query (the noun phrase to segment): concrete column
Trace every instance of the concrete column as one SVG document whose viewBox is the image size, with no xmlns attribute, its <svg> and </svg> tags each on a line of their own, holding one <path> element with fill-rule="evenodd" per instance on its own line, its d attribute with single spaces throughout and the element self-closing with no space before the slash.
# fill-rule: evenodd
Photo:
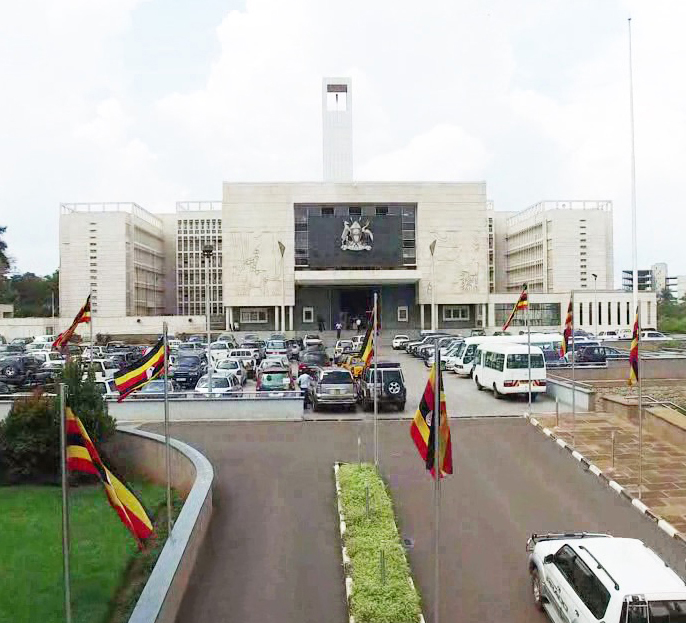
<svg viewBox="0 0 686 623">
<path fill-rule="evenodd" d="M 488 308 L 487 304 L 483 303 L 482 306 L 482 327 L 485 329 L 487 326 L 487 318 Z"/>
<path fill-rule="evenodd" d="M 424 330 L 425 316 L 424 304 L 420 304 L 420 330 Z"/>
<path fill-rule="evenodd" d="M 289 331 L 293 332 L 294 328 L 294 306 L 288 306 L 289 324 Z"/>
<path fill-rule="evenodd" d="M 275 331 L 278 332 L 279 330 L 279 306 L 274 306 L 275 324 Z"/>
<path fill-rule="evenodd" d="M 489 303 L 487 304 L 488 310 L 488 321 L 489 325 L 487 326 L 495 327 L 495 303 Z"/>
<path fill-rule="evenodd" d="M 227 310 L 227 319 L 228 325 L 227 329 L 230 331 L 234 330 L 233 329 L 234 319 L 233 308 L 234 307 L 230 306 L 226 308 Z"/>
</svg>

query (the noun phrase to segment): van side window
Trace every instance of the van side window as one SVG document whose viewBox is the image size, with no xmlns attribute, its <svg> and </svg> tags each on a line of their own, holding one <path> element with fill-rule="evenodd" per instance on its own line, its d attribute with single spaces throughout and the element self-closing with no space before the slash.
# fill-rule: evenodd
<svg viewBox="0 0 686 623">
<path fill-rule="evenodd" d="M 586 606 L 597 619 L 601 619 L 604 615 L 610 600 L 610 593 L 601 582 L 598 578 L 583 561 L 579 557 L 575 557 L 573 562 L 572 579 L 570 583 L 575 591 Z"/>
</svg>

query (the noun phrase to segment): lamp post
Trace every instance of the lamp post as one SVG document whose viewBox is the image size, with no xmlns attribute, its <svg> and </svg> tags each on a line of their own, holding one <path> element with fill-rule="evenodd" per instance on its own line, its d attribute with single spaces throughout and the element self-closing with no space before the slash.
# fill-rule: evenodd
<svg viewBox="0 0 686 623">
<path fill-rule="evenodd" d="M 286 329 L 285 310 L 285 291 L 284 260 L 285 246 L 279 239 L 278 243 L 281 259 L 281 286 L 282 291 L 281 310 L 281 331 L 285 334 Z"/>
<path fill-rule="evenodd" d="M 434 239 L 429 246 L 431 255 L 431 328 L 432 332 L 435 332 L 437 328 L 436 316 L 435 303 L 435 276 L 434 255 L 436 244 L 436 239 Z"/>
<path fill-rule="evenodd" d="M 592 272 L 592 276 L 594 279 L 594 335 L 597 340 L 598 337 L 598 317 L 599 313 L 597 301 L 597 274 Z"/>
<path fill-rule="evenodd" d="M 211 313 L 210 300 L 210 260 L 213 254 L 214 249 L 213 245 L 208 243 L 203 245 L 202 254 L 205 260 L 206 283 L 205 286 L 205 298 L 207 333 L 207 353 L 208 387 L 208 396 L 212 397 L 212 371 L 211 348 L 211 330 L 210 317 Z"/>
</svg>

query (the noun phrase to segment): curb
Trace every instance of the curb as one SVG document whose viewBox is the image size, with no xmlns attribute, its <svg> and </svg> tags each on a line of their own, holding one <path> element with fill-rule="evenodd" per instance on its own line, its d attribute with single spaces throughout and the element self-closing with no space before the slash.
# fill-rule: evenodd
<svg viewBox="0 0 686 623">
<path fill-rule="evenodd" d="M 611 489 L 626 500 L 643 515 L 647 517 L 652 521 L 663 531 L 670 537 L 686 545 L 686 535 L 681 533 L 667 521 L 661 517 L 636 497 L 632 496 L 625 488 L 600 470 L 597 466 L 592 463 L 570 445 L 562 439 L 558 437 L 549 429 L 542 426 L 540 422 L 529 414 L 524 415 L 528 422 L 543 433 L 548 438 L 556 443 L 559 447 L 568 451 L 572 457 L 598 478 Z"/>
<path fill-rule="evenodd" d="M 345 578 L 345 584 L 346 600 L 349 612 L 349 623 L 355 623 L 355 619 L 350 612 L 350 602 L 353 590 L 353 581 L 351 573 L 351 561 L 347 553 L 347 550 L 344 544 L 344 537 L 346 530 L 345 518 L 343 513 L 341 499 L 341 491 L 338 472 L 339 467 L 342 463 L 336 462 L 333 467 L 334 472 L 337 502 L 337 509 L 339 520 L 339 528 L 341 540 L 342 559 Z M 415 586 L 411 576 L 407 578 L 410 585 L 414 590 Z M 423 615 L 420 611 L 419 623 L 426 623 Z"/>
</svg>

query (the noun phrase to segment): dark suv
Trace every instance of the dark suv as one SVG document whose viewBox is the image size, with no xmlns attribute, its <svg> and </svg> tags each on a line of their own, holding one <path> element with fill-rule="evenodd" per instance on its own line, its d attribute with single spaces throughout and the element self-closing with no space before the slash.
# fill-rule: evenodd
<svg viewBox="0 0 686 623">
<path fill-rule="evenodd" d="M 576 352 L 576 362 L 601 363 L 605 363 L 611 359 L 628 359 L 628 352 L 619 350 L 615 348 L 606 346 L 588 346 L 583 348 L 579 348 Z"/>
<path fill-rule="evenodd" d="M 51 373 L 40 371 L 41 362 L 29 355 L 14 355 L 0 359 L 0 382 L 10 385 L 26 385 L 35 382 L 39 383 L 48 381 L 53 377 Z"/>
<path fill-rule="evenodd" d="M 377 402 L 379 406 L 388 405 L 395 405 L 398 411 L 404 411 L 406 399 L 406 388 L 400 364 L 392 362 L 377 362 L 377 369 L 378 379 L 380 387 L 377 391 Z M 373 380 L 374 365 L 365 369 L 360 382 L 358 397 L 365 411 L 373 410 L 375 384 Z"/>
<path fill-rule="evenodd" d="M 206 360 L 204 356 L 196 355 L 179 355 L 177 359 L 175 367 L 171 371 L 171 379 L 180 387 L 184 389 L 194 389 L 198 381 L 207 371 Z"/>
</svg>

